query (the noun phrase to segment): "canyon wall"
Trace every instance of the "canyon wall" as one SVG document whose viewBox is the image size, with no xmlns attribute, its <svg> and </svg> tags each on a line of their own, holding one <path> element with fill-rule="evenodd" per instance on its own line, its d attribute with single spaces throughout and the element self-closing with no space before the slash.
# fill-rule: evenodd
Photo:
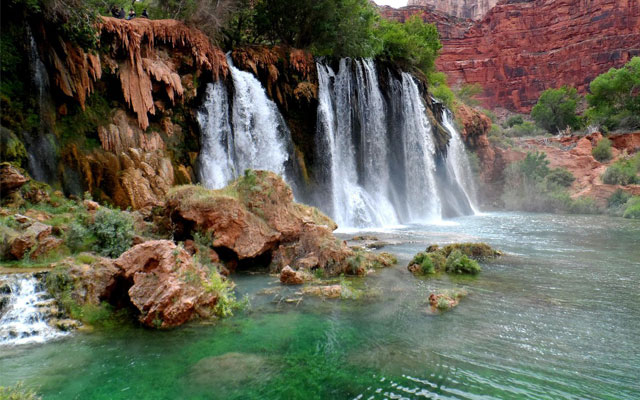
<svg viewBox="0 0 640 400">
<path fill-rule="evenodd" d="M 467 18 L 476 20 L 482 18 L 499 0 L 409 0 L 407 6 L 413 6 L 430 7 L 446 14 L 460 18 Z"/>
<path fill-rule="evenodd" d="M 581 94 L 587 92 L 591 79 L 613 67 L 620 67 L 636 55 L 640 55 L 640 2 L 636 0 L 534 0 L 525 2 L 502 1 L 490 10 L 483 19 L 476 22 L 452 17 L 425 7 L 407 7 L 399 9 L 381 8 L 382 15 L 387 18 L 402 21 L 417 13 L 426 21 L 436 24 L 440 32 L 443 48 L 436 63 L 439 69 L 447 74 L 451 85 L 480 84 L 485 90 L 479 97 L 486 108 L 502 107 L 521 112 L 529 112 L 543 90 L 564 85 L 575 86 Z"/>
</svg>

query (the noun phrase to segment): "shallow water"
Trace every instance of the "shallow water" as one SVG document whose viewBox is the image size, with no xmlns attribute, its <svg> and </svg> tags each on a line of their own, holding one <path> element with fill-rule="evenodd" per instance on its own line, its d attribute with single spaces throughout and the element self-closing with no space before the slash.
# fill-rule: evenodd
<svg viewBox="0 0 640 400">
<path fill-rule="evenodd" d="M 371 398 L 638 399 L 640 393 L 640 222 L 599 216 L 569 216 L 497 213 L 454 220 L 455 224 L 405 227 L 374 234 L 391 244 L 383 250 L 399 255 L 399 265 L 366 278 L 365 285 L 380 287 L 381 297 L 365 300 L 322 301 L 305 298 L 299 305 L 277 301 L 282 297 L 295 296 L 295 288 L 283 288 L 279 294 L 255 294 L 262 289 L 278 287 L 275 276 L 236 276 L 239 292 L 251 295 L 251 310 L 212 325 L 191 325 L 164 333 L 132 327 L 75 334 L 46 344 L 0 348 L 0 386 L 23 380 L 27 386 L 39 388 L 45 399 L 132 399 Z M 478 277 L 417 279 L 405 270 L 411 256 L 429 244 L 481 239 L 509 254 L 496 261 L 483 264 L 483 271 Z M 433 289 L 465 287 L 470 293 L 455 310 L 439 315 L 427 314 L 426 298 Z"/>
</svg>

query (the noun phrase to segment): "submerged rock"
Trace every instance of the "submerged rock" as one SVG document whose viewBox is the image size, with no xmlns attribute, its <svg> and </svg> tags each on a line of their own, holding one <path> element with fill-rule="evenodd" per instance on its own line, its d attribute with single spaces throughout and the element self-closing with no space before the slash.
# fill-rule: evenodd
<svg viewBox="0 0 640 400">
<path fill-rule="evenodd" d="M 293 270 L 290 266 L 285 266 L 282 270 L 280 276 L 280 282 L 284 284 L 291 285 L 297 285 L 302 284 L 306 281 L 310 279 L 309 275 L 302 272 Z"/>
<path fill-rule="evenodd" d="M 220 390 L 236 389 L 246 384 L 257 380 L 263 382 L 271 378 L 278 370 L 276 365 L 265 357 L 260 355 L 247 353 L 230 352 L 217 356 L 207 357 L 200 360 L 191 367 L 191 371 L 188 376 L 188 380 L 199 388 L 205 388 L 219 393 Z"/>
<path fill-rule="evenodd" d="M 431 293 L 428 300 L 431 307 L 431 311 L 446 311 L 455 307 L 458 305 L 460 300 L 468 295 L 468 292 L 465 290 L 459 290 L 449 290 L 438 293 Z"/>
</svg>

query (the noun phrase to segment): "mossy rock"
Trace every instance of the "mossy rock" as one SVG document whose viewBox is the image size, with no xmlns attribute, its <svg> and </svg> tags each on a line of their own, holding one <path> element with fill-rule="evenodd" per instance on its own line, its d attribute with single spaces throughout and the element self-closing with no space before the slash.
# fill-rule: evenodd
<svg viewBox="0 0 640 400">
<path fill-rule="evenodd" d="M 480 272 L 481 268 L 477 261 L 482 261 L 500 256 L 501 252 L 492 248 L 488 245 L 484 243 L 455 243 L 441 247 L 438 245 L 430 245 L 426 250 L 415 255 L 408 266 L 409 271 L 416 275 L 428 275 L 443 272 L 461 274 L 476 274 Z"/>
<path fill-rule="evenodd" d="M 4 127 L 0 127 L 0 159 L 18 167 L 26 166 L 26 161 L 28 156 L 24 145 L 12 131 Z"/>
</svg>

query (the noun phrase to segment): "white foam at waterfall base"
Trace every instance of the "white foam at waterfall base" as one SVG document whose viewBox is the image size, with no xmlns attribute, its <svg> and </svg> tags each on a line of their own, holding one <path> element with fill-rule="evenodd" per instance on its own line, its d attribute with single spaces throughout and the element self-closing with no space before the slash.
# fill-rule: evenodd
<svg viewBox="0 0 640 400">
<path fill-rule="evenodd" d="M 481 214 L 477 205 L 477 198 L 475 184 L 468 157 L 464 144 L 460 135 L 453 123 L 449 111 L 443 111 L 442 120 L 443 125 L 451 135 L 446 160 L 447 166 L 453 173 L 457 182 L 460 184 L 463 191 L 467 198 L 469 204 L 476 216 Z"/>
<path fill-rule="evenodd" d="M 208 85 L 205 102 L 198 114 L 198 119 L 202 132 L 202 148 L 200 158 L 200 180 L 206 187 L 214 189 L 222 188 L 231 181 L 243 174 L 246 169 L 270 170 L 280 175 L 285 175 L 285 164 L 289 157 L 287 148 L 288 130 L 274 102 L 269 99 L 259 81 L 251 74 L 237 69 L 228 59 L 233 85 L 233 98 L 230 104 L 226 88 L 222 80 Z"/>
<path fill-rule="evenodd" d="M 10 299 L 5 312 L 0 319 L 0 345 L 17 345 L 31 343 L 42 343 L 68 334 L 54 328 L 47 324 L 46 317 L 37 306 L 52 299 L 40 286 L 37 278 L 31 275 L 23 274 L 13 274 L 0 277 L 0 279 L 8 284 L 11 290 Z"/>
</svg>

